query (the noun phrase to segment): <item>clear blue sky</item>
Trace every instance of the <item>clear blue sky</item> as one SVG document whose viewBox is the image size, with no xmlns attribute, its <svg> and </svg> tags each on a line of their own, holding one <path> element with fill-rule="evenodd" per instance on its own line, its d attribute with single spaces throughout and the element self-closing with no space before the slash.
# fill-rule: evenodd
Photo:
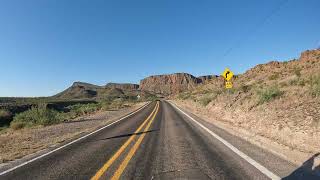
<svg viewBox="0 0 320 180">
<path fill-rule="evenodd" d="M 75 81 L 82 81 L 102 85 L 108 82 L 124 82 L 139 83 L 139 80 L 149 75 L 179 72 L 187 72 L 195 75 L 220 74 L 227 65 L 237 73 L 242 73 L 257 64 L 264 63 L 270 60 L 286 60 L 298 57 L 301 51 L 308 49 L 314 49 L 320 46 L 320 0 L 270 0 L 266 1 L 258 0 L 224 0 L 85 0 L 1 0 L 0 8 L 0 96 L 45 96 L 52 95 L 68 87 Z"/>
</svg>

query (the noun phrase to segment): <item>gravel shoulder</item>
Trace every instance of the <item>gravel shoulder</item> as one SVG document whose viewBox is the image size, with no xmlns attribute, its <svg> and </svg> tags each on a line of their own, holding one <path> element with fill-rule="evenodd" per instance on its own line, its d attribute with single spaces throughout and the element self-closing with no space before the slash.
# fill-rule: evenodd
<svg viewBox="0 0 320 180">
<path fill-rule="evenodd" d="M 128 114 L 128 113 L 136 110 L 143 106 L 146 103 L 140 103 L 133 106 L 125 108 L 115 111 L 108 111 L 98 112 L 92 115 L 85 117 L 78 118 L 74 120 L 50 126 L 45 127 L 41 127 L 25 128 L 20 130 L 16 130 L 8 129 L 0 133 L 0 168 L 13 163 L 24 157 L 31 156 L 35 154 L 40 154 L 47 149 L 56 147 L 80 136 L 91 132 L 100 127 L 110 123 Z"/>
</svg>

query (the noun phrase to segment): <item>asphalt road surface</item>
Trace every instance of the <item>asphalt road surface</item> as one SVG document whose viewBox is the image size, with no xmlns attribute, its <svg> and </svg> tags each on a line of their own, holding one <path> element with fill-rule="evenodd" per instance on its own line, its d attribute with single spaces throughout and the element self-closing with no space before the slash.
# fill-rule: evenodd
<svg viewBox="0 0 320 180">
<path fill-rule="evenodd" d="M 313 176 L 300 173 L 296 166 L 260 148 L 233 136 L 189 113 L 185 113 L 166 101 L 152 102 L 138 112 L 107 127 L 100 131 L 38 159 L 15 169 L 10 170 L 0 175 L 0 179 L 21 179 L 25 180 L 68 179 L 93 179 L 176 179 L 256 179 L 318 179 Z"/>
</svg>

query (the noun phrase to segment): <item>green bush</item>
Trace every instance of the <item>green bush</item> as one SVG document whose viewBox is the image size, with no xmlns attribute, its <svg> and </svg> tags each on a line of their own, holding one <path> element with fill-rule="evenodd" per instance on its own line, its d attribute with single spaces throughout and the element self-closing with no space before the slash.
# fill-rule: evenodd
<svg viewBox="0 0 320 180">
<path fill-rule="evenodd" d="M 291 80 L 290 79 L 289 83 L 291 86 L 296 85 L 298 84 L 299 80 L 298 78 L 295 78 Z"/>
<path fill-rule="evenodd" d="M 199 101 L 201 105 L 206 106 L 214 99 L 210 96 L 205 96 L 201 98 L 200 97 Z"/>
<path fill-rule="evenodd" d="M 73 117 L 76 117 L 86 115 L 94 112 L 101 109 L 102 107 L 103 106 L 99 103 L 91 103 L 89 104 L 79 104 L 73 105 L 69 107 L 70 111 L 70 115 L 71 113 Z"/>
<path fill-rule="evenodd" d="M 190 98 L 191 96 L 191 94 L 187 92 L 183 92 L 185 93 L 181 93 L 178 95 L 178 99 L 185 100 Z"/>
<path fill-rule="evenodd" d="M 302 76 L 301 75 L 301 68 L 295 67 L 293 71 L 294 71 L 294 74 L 298 77 Z"/>
<path fill-rule="evenodd" d="M 11 112 L 7 110 L 3 109 L 0 109 L 0 119 L 3 118 L 7 118 L 11 116 Z"/>
<path fill-rule="evenodd" d="M 8 124 L 9 120 L 10 119 L 12 115 L 10 111 L 4 109 L 0 109 L 0 126 L 2 126 Z"/>
<path fill-rule="evenodd" d="M 280 97 L 283 93 L 277 86 L 271 86 L 273 87 L 268 87 L 264 89 L 258 91 L 259 100 L 259 104 L 262 104 L 276 98 L 276 97 Z"/>
<path fill-rule="evenodd" d="M 26 124 L 25 122 L 11 122 L 10 127 L 15 130 L 18 130 L 23 128 L 27 125 Z"/>
<path fill-rule="evenodd" d="M 251 88 L 251 86 L 249 85 L 241 84 L 240 89 L 241 91 L 245 92 L 249 92 Z"/>
<path fill-rule="evenodd" d="M 275 80 L 279 78 L 279 74 L 277 73 L 274 74 L 269 77 L 269 80 Z"/>
<path fill-rule="evenodd" d="M 301 86 L 305 86 L 306 83 L 304 79 L 300 78 L 299 77 L 298 85 Z"/>
<path fill-rule="evenodd" d="M 311 76 L 310 81 L 311 94 L 316 97 L 319 97 L 320 95 L 320 75 L 315 75 L 317 76 Z"/>
<path fill-rule="evenodd" d="M 54 124 L 60 122 L 62 118 L 61 117 L 60 113 L 54 110 L 48 109 L 45 104 L 40 104 L 42 105 L 38 105 L 38 107 L 33 107 L 29 110 L 18 114 L 15 116 L 13 121 L 11 122 L 10 126 L 13 128 L 19 127 L 23 127 L 27 125 L 47 125 Z"/>
<path fill-rule="evenodd" d="M 290 79 L 289 84 L 293 86 L 294 85 L 305 86 L 306 82 L 305 79 L 301 78 L 295 78 L 291 80 Z"/>
</svg>

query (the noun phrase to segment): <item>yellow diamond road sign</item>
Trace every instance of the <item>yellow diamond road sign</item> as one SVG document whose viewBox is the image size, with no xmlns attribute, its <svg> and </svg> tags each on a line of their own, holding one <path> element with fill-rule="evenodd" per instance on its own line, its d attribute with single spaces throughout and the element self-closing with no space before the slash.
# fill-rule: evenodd
<svg viewBox="0 0 320 180">
<path fill-rule="evenodd" d="M 225 79 L 226 81 L 230 81 L 232 78 L 234 74 L 233 73 L 230 69 L 226 68 L 224 72 L 223 71 L 222 75 Z"/>
</svg>

